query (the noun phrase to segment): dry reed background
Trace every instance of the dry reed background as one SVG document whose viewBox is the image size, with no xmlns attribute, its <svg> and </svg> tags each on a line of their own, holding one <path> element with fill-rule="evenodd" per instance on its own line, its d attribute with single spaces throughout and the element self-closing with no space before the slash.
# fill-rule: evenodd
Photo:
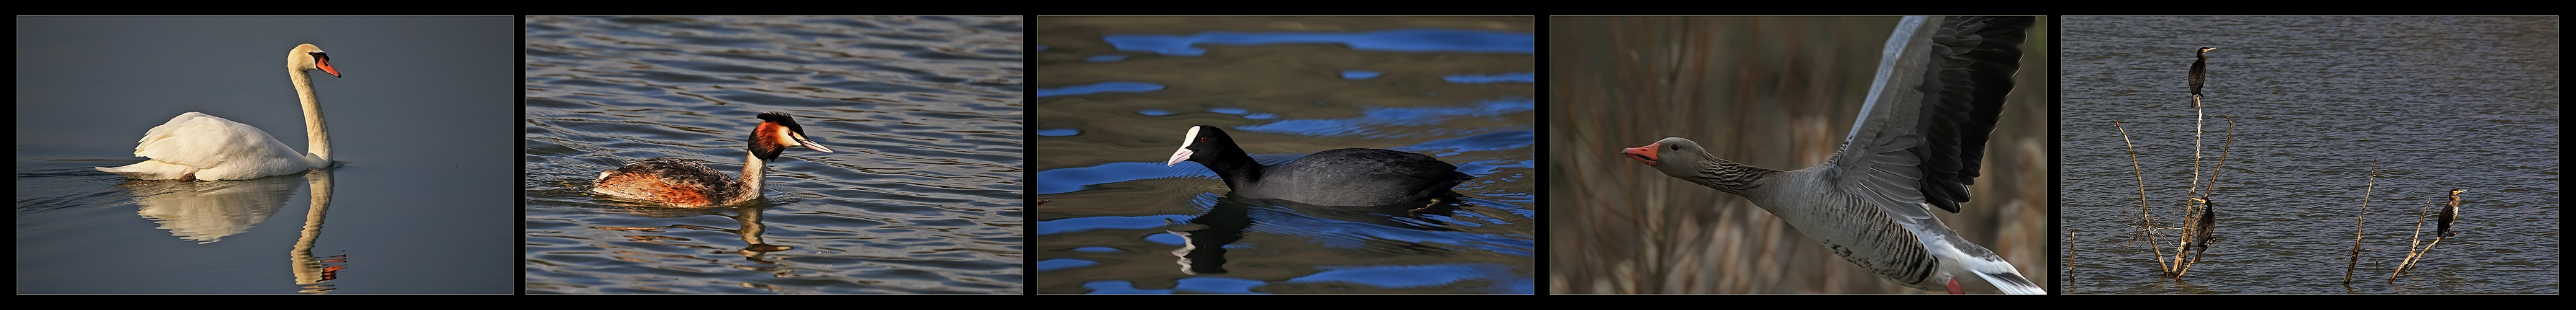
<svg viewBox="0 0 2576 310">
<path fill-rule="evenodd" d="M 1738 196 L 1673 179 L 1619 155 L 1617 151 L 1673 135 L 1696 140 L 1721 157 L 1765 168 L 1798 169 L 1822 163 L 1838 149 L 1857 114 L 1896 17 L 1553 17 L 1549 20 L 1547 194 L 1549 291 L 1558 294 L 1643 293 L 1934 293 L 1893 284 L 1844 260 Z M 2053 127 L 2048 123 L 2049 23 L 2043 19 L 2029 31 L 2017 84 L 1988 149 L 1984 169 L 1961 213 L 1935 212 L 1967 239 L 1996 251 L 2034 281 L 2051 284 L 2047 243 L 2049 144 Z"/>
</svg>

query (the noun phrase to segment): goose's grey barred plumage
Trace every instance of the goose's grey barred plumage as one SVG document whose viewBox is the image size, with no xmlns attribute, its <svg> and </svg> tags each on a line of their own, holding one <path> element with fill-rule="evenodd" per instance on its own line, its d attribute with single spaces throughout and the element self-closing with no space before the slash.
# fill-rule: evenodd
<svg viewBox="0 0 2576 310">
<path fill-rule="evenodd" d="M 2019 66 L 2024 29 L 2034 22 L 2030 17 L 1906 17 L 1890 39 L 1865 106 L 1841 150 L 1827 164 L 1783 172 L 1720 159 L 1693 141 L 1673 136 L 1622 153 L 1673 177 L 1742 196 L 1847 260 L 1894 283 L 1925 290 L 1960 291 L 1956 277 L 1975 277 L 2011 294 L 2042 294 L 2046 291 L 1988 249 L 1965 240 L 1931 214 L 1934 208 L 1957 213 L 1959 203 L 1969 201 L 1967 188 L 1978 175 L 1985 146 Z"/>
<path fill-rule="evenodd" d="M 2446 238 L 2457 234 L 2451 230 L 2452 223 L 2456 220 L 2460 212 L 2461 199 L 2460 194 L 2464 193 L 2465 189 L 2455 189 L 2451 191 L 2449 204 L 2439 214 L 2437 236 Z"/>
</svg>

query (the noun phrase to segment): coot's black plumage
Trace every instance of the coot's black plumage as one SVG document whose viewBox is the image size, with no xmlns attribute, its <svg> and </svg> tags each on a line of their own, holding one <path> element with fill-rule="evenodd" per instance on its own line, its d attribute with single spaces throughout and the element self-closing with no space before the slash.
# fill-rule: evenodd
<svg viewBox="0 0 2576 310">
<path fill-rule="evenodd" d="M 1233 191 L 1246 197 L 1285 200 L 1323 206 L 1375 206 L 1426 201 L 1450 193 L 1450 189 L 1474 177 L 1457 171 L 1455 166 L 1424 154 L 1380 149 L 1352 148 L 1330 150 L 1314 153 L 1291 162 L 1275 165 L 1262 165 L 1256 162 L 1222 130 L 1213 126 L 1194 126 L 1185 136 L 1182 147 L 1167 161 L 1167 166 L 1184 161 L 1198 162 L 1218 174 Z"/>
</svg>

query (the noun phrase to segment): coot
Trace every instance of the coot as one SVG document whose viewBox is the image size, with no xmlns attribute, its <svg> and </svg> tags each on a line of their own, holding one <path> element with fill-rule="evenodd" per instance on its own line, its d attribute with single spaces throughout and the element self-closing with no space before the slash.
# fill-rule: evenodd
<svg viewBox="0 0 2576 310">
<path fill-rule="evenodd" d="M 1381 149 L 1351 148 L 1322 151 L 1280 165 L 1262 165 L 1256 162 L 1217 126 L 1193 126 L 1185 136 L 1182 147 L 1167 160 L 1167 167 L 1183 161 L 1198 162 L 1218 174 L 1235 193 L 1248 197 L 1285 200 L 1324 206 L 1375 206 L 1427 201 L 1450 193 L 1451 188 L 1474 177 L 1457 171 L 1455 166 L 1424 154 Z"/>
</svg>

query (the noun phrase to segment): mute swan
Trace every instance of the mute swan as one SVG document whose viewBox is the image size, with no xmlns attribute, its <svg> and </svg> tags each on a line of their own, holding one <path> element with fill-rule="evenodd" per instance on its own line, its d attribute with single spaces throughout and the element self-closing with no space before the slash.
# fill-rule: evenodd
<svg viewBox="0 0 2576 310">
<path fill-rule="evenodd" d="M 677 158 L 652 158 L 627 164 L 615 170 L 602 172 L 594 182 L 593 192 L 619 197 L 683 207 L 709 207 L 735 204 L 761 197 L 762 178 L 766 161 L 773 160 L 788 147 L 799 146 L 828 153 L 833 151 L 808 139 L 790 114 L 769 111 L 756 116 L 763 121 L 757 125 L 748 144 L 749 153 L 738 181 L 727 181 L 721 173 L 704 165 Z"/>
<path fill-rule="evenodd" d="M 303 172 L 312 169 L 328 167 L 332 164 L 328 139 L 317 98 L 311 86 L 308 70 L 321 70 L 335 77 L 341 76 L 331 65 L 326 53 L 313 44 L 302 44 L 291 50 L 287 62 L 288 73 L 301 101 L 308 131 L 309 154 L 300 154 L 264 131 L 252 126 L 197 112 L 184 113 L 150 130 L 139 141 L 134 154 L 151 160 L 120 167 L 94 167 L 101 171 L 121 174 L 133 179 L 150 180 L 238 180 Z"/>
</svg>

